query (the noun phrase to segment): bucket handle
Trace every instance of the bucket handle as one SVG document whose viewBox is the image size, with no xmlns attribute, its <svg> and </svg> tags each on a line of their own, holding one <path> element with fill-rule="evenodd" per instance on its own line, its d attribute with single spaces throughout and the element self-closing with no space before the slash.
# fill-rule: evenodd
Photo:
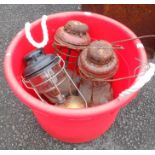
<svg viewBox="0 0 155 155">
<path fill-rule="evenodd" d="M 41 25 L 43 33 L 43 38 L 42 42 L 39 42 L 39 43 L 35 41 L 32 37 L 30 30 L 30 28 L 31 24 L 28 22 L 25 23 L 25 31 L 26 37 L 31 44 L 35 47 L 38 48 L 42 48 L 47 44 L 48 40 L 49 40 L 47 27 L 46 22 L 48 17 L 45 15 L 42 16 Z"/>
<path fill-rule="evenodd" d="M 124 98 L 133 93 L 137 91 L 141 88 L 148 82 L 149 82 L 154 75 L 155 73 L 155 64 L 151 63 L 149 63 L 149 68 L 143 75 L 139 75 L 134 84 L 135 85 L 133 85 L 129 88 L 120 93 L 118 99 L 120 99 Z"/>
</svg>

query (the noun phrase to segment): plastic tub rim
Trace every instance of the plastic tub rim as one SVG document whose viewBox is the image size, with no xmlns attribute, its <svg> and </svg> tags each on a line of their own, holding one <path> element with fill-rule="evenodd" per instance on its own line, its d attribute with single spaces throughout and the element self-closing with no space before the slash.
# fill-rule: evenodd
<svg viewBox="0 0 155 155">
<path fill-rule="evenodd" d="M 4 71 L 6 79 L 9 85 L 17 97 L 25 104 L 33 110 L 39 111 L 44 113 L 51 114 L 61 115 L 71 117 L 75 116 L 80 117 L 97 115 L 98 114 L 111 112 L 122 107 L 123 101 L 120 100 L 129 100 L 127 99 L 132 98 L 133 94 L 130 95 L 124 99 L 119 100 L 117 96 L 117 98 L 105 104 L 91 108 L 83 109 L 65 109 L 54 106 L 52 106 L 48 104 L 43 103 L 38 99 L 29 94 L 29 93 L 22 88 L 16 79 L 12 71 L 12 69 L 8 69 L 8 68 L 12 68 L 11 63 L 12 65 L 11 55 L 13 50 L 16 46 L 18 42 L 19 39 L 23 37 L 24 33 L 24 29 L 23 29 L 14 37 L 6 51 L 4 61 Z M 64 12 L 52 14 L 48 16 L 48 19 L 50 19 L 67 15 L 74 15 L 72 14 L 79 15 L 92 16 L 96 17 L 100 19 L 103 19 L 109 22 L 111 22 L 119 26 L 126 31 L 127 31 L 130 36 L 135 37 L 137 36 L 128 28 L 124 25 L 117 21 L 111 18 L 101 15 L 95 13 L 78 11 L 71 11 L 69 12 Z M 141 54 L 141 58 L 142 62 L 146 63 L 147 62 L 147 58 L 146 53 L 144 48 L 140 48 Z M 34 21 L 31 26 L 34 26 L 40 23 L 41 19 L 37 19 L 39 20 Z M 136 39 L 137 42 L 142 44 L 140 40 Z"/>
</svg>

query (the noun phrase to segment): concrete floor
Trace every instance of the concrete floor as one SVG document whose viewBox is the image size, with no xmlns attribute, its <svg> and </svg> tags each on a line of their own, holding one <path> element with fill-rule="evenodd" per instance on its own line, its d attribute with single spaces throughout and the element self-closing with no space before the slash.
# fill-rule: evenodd
<svg viewBox="0 0 155 155">
<path fill-rule="evenodd" d="M 72 10 L 80 10 L 80 5 L 0 5 L 0 149 L 54 149 L 52 150 L 61 149 L 155 149 L 155 78 L 152 79 L 141 91 L 136 99 L 125 108 L 121 110 L 117 119 L 110 130 L 104 135 L 92 142 L 83 144 L 66 144 L 56 140 L 47 135 L 40 127 L 37 122 L 33 116 L 32 112 L 16 98 L 8 87 L 3 74 L 3 62 L 4 52 L 13 37 L 20 29 L 24 27 L 24 23 L 27 21 L 33 21 L 39 18 L 44 14 L 50 14 L 56 12 Z M 155 60 L 151 61 L 155 62 Z"/>
</svg>

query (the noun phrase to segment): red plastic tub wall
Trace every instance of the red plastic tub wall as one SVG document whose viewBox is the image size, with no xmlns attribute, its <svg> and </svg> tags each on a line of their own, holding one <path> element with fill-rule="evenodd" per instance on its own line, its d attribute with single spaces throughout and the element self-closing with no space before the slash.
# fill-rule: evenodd
<svg viewBox="0 0 155 155">
<path fill-rule="evenodd" d="M 130 95 L 124 99 L 118 99 L 118 94 L 127 88 L 128 88 L 134 83 L 135 79 L 129 79 L 121 81 L 113 82 L 112 84 L 114 92 L 114 100 L 106 104 L 92 108 L 75 110 L 58 108 L 58 107 L 42 103 L 36 96 L 33 92 L 25 88 L 21 80 L 21 76 L 24 68 L 23 57 L 28 53 L 35 49 L 26 39 L 24 30 L 23 30 L 17 34 L 10 44 L 7 50 L 4 63 L 4 67 L 6 78 L 11 88 L 17 97 L 25 104 L 32 109 L 38 121 L 42 128 L 52 136 L 60 140 L 65 142 L 76 143 L 80 143 L 89 141 L 95 139 L 101 135 L 110 128 L 116 117 L 119 111 L 123 106 L 127 104 L 134 98 L 135 98 L 138 92 L 134 93 Z M 136 37 L 134 33 L 126 27 L 120 23 L 114 20 L 104 16 L 87 12 L 66 12 L 62 13 L 59 13 L 48 16 L 47 24 L 49 35 L 49 40 L 48 44 L 44 49 L 46 53 L 51 53 L 55 51 L 52 47 L 53 37 L 55 32 L 58 27 L 64 25 L 67 21 L 72 20 L 78 20 L 87 24 L 88 24 L 90 36 L 94 39 L 102 39 L 111 42 L 124 39 Z M 133 41 L 121 44 L 126 48 L 122 51 L 116 49 L 116 53 L 119 59 L 119 69 L 114 78 L 133 75 L 135 68 L 140 65 L 140 62 L 134 59 L 137 58 L 143 62 L 147 62 L 145 51 L 143 48 L 137 48 L 137 44 L 141 43 L 139 39 Z M 42 41 L 42 32 L 40 24 L 40 19 L 31 24 L 31 30 L 32 34 L 36 41 Z"/>
</svg>

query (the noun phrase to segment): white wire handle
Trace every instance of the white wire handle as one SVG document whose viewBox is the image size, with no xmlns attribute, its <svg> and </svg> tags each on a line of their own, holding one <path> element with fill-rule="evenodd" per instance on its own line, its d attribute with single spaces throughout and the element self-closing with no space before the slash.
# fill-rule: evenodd
<svg viewBox="0 0 155 155">
<path fill-rule="evenodd" d="M 120 99 L 125 97 L 135 92 L 141 88 L 148 82 L 149 82 L 151 78 L 152 78 L 155 73 L 155 64 L 151 63 L 149 63 L 149 69 L 142 75 L 137 78 L 135 84 L 129 88 L 124 91 L 120 93 L 118 98 Z"/>
<path fill-rule="evenodd" d="M 46 21 L 48 17 L 45 15 L 42 16 L 41 25 L 43 33 L 43 38 L 42 42 L 39 43 L 35 41 L 32 37 L 30 30 L 30 28 L 31 24 L 29 22 L 25 23 L 25 30 L 26 36 L 28 40 L 34 47 L 39 48 L 43 48 L 47 43 L 49 39 L 48 36 L 48 32 L 47 28 Z"/>
</svg>

